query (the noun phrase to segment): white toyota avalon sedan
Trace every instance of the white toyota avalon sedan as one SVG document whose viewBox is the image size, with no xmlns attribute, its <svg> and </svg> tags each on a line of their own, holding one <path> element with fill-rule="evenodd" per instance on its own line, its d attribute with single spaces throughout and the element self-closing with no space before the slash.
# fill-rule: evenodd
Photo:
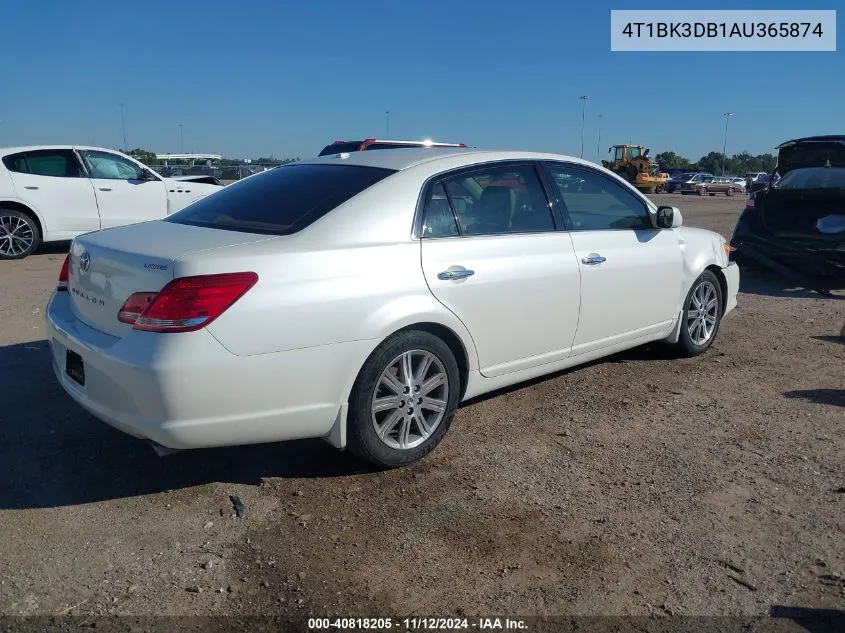
<svg viewBox="0 0 845 633">
<path fill-rule="evenodd" d="M 320 437 L 382 467 L 397 467 L 422 458 L 441 441 L 460 401 L 652 341 L 672 343 L 683 356 L 701 354 L 714 342 L 722 317 L 735 307 L 739 273 L 720 234 L 681 226 L 681 214 L 674 207 L 657 207 L 624 180 L 594 164 L 562 155 L 460 149 L 400 149 L 327 156 L 271 170 L 233 184 L 164 219 L 88 233 L 74 239 L 47 312 L 54 371 L 66 391 L 94 416 L 132 435 L 152 441 L 159 451 Z"/>
</svg>

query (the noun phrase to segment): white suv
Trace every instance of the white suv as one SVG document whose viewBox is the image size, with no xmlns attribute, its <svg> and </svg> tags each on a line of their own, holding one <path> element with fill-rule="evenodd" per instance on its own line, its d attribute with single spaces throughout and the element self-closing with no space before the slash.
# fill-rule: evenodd
<svg viewBox="0 0 845 633">
<path fill-rule="evenodd" d="M 220 186 L 164 178 L 130 157 L 115 151 L 96 147 L 56 146 L 0 148 L 0 260 L 22 258 L 32 253 L 41 242 L 64 241 L 86 232 L 162 218 L 209 194 L 219 190 Z"/>
</svg>

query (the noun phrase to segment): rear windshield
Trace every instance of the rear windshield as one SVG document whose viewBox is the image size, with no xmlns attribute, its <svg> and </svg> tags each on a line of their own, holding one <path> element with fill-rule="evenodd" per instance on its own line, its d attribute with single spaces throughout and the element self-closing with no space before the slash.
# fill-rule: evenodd
<svg viewBox="0 0 845 633">
<path fill-rule="evenodd" d="M 388 169 L 348 165 L 291 165 L 276 168 L 225 187 L 166 218 L 168 222 L 243 232 L 284 235 L 294 233 L 306 227 L 341 204 L 394 172 Z"/>
<path fill-rule="evenodd" d="M 845 190 L 845 167 L 809 167 L 790 170 L 778 181 L 773 185 L 775 189 L 784 190 L 830 189 Z"/>
</svg>

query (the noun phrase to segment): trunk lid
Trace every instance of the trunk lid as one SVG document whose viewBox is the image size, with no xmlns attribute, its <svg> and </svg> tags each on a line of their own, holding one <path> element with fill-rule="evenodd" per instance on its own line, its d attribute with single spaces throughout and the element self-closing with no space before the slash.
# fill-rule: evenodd
<svg viewBox="0 0 845 633">
<path fill-rule="evenodd" d="M 205 228 L 162 221 L 161 220 L 89 233 L 76 238 L 71 245 L 68 286 L 73 312 L 78 319 L 95 329 L 122 338 L 133 326 L 118 321 L 118 312 L 128 297 L 135 292 L 157 292 L 172 279 L 175 260 L 188 254 L 239 245 L 276 239 L 272 236 Z"/>
<path fill-rule="evenodd" d="M 778 146 L 777 165 L 775 170 L 781 177 L 790 170 L 803 167 L 821 167 L 827 164 L 834 165 L 845 165 L 845 136 L 822 136 L 785 142 Z"/>
</svg>

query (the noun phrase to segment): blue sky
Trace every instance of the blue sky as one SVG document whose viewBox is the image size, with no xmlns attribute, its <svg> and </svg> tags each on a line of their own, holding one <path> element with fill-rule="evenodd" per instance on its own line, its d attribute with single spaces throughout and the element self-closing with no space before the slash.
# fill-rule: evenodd
<svg viewBox="0 0 845 633">
<path fill-rule="evenodd" d="M 597 158 L 597 114 L 601 113 L 602 154 L 612 143 L 637 142 L 652 148 L 652 153 L 669 149 L 696 159 L 710 150 L 722 151 L 725 111 L 732 111 L 727 153 L 769 151 L 778 142 L 800 135 L 845 132 L 845 55 L 842 51 L 821 53 L 623 53 L 610 51 L 610 8 L 632 8 L 630 3 L 469 0 L 384 1 L 193 0 L 126 2 L 30 0 L 4 6 L 2 94 L 0 98 L 0 146 L 49 143 L 77 143 L 121 147 L 120 102 L 125 103 L 127 143 L 160 152 L 180 151 L 179 124 L 183 124 L 185 151 L 222 153 L 228 156 L 312 156 L 333 139 L 385 136 L 385 111 L 389 110 L 391 138 L 431 138 L 486 147 L 580 153 L 582 93 L 588 95 L 585 158 Z M 710 0 L 700 8 L 786 9 L 795 7 L 782 0 L 736 3 Z M 677 2 L 638 2 L 642 9 L 677 8 Z M 837 5 L 830 1 L 801 8 L 830 9 Z"/>
</svg>

